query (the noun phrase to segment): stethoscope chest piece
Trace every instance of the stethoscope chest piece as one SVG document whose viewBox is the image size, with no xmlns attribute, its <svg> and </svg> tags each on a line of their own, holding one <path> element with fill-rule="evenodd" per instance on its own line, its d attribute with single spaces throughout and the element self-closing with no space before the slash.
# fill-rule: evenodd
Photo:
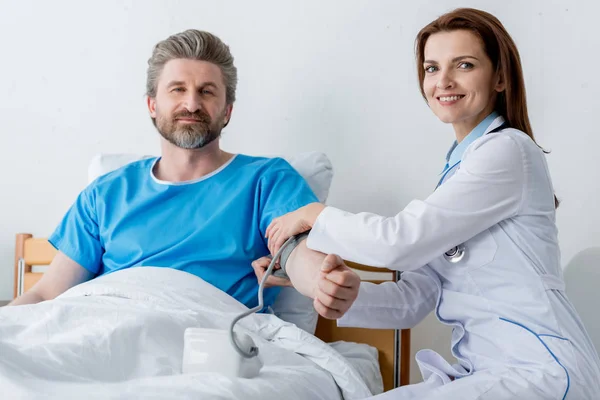
<svg viewBox="0 0 600 400">
<path fill-rule="evenodd" d="M 457 263 L 463 259 L 465 255 L 465 248 L 464 244 L 459 244 L 461 245 L 456 246 L 453 248 L 444 253 L 444 257 L 448 262 L 453 263 Z"/>
</svg>

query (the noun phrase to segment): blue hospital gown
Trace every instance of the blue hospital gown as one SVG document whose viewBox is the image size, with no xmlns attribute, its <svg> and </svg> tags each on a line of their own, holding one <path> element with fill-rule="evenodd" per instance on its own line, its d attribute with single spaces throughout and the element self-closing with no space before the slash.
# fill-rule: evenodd
<svg viewBox="0 0 600 400">
<path fill-rule="evenodd" d="M 251 265 L 252 261 L 268 254 L 265 232 L 272 219 L 318 200 L 304 179 L 282 158 L 265 158 L 238 155 L 216 171 L 197 180 L 180 183 L 161 182 L 152 173 L 157 157 L 135 162 L 100 177 L 83 190 L 48 240 L 53 246 L 97 276 L 130 267 L 143 266 L 168 267 L 188 272 L 199 277 L 232 296 L 250 308 L 256 306 L 258 284 Z M 265 307 L 271 305 L 279 292 L 279 288 L 268 288 L 264 294 Z"/>
</svg>

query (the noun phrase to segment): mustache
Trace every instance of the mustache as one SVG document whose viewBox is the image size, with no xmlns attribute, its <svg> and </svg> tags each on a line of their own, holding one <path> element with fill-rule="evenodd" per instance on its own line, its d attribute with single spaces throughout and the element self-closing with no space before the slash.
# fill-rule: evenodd
<svg viewBox="0 0 600 400">
<path fill-rule="evenodd" d="M 212 121 L 209 115 L 206 113 L 200 110 L 199 110 L 195 112 L 182 111 L 173 115 L 173 119 L 186 118 L 193 119 L 203 123 L 210 124 Z"/>
</svg>

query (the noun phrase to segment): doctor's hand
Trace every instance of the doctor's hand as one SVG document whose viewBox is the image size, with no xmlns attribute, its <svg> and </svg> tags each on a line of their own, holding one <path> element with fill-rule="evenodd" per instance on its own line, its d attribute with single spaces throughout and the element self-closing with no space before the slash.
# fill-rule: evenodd
<svg viewBox="0 0 600 400">
<path fill-rule="evenodd" d="M 316 285 L 313 296 L 313 304 L 316 311 L 325 318 L 330 319 L 337 319 L 342 317 L 348 310 L 357 298 L 360 284 L 360 277 L 344 263 L 342 258 L 334 254 L 330 254 L 324 259 L 316 281 Z"/>
<path fill-rule="evenodd" d="M 294 211 L 272 220 L 266 231 L 266 236 L 268 240 L 268 247 L 272 255 L 275 255 L 281 246 L 291 237 L 311 229 L 317 218 L 325 207 L 322 203 L 311 203 Z"/>
<path fill-rule="evenodd" d="M 272 258 L 268 256 L 264 256 L 252 262 L 252 268 L 253 268 L 259 284 L 262 280 L 271 262 Z M 286 278 L 270 275 L 265 282 L 264 288 L 272 287 L 277 286 L 293 286 L 290 280 Z M 276 263 L 273 269 L 273 273 L 280 268 L 279 263 Z"/>
</svg>

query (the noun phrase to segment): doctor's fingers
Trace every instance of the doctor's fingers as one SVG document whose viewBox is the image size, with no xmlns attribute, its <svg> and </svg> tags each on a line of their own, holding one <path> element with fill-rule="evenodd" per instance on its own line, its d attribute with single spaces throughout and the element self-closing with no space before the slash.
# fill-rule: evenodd
<svg viewBox="0 0 600 400">
<path fill-rule="evenodd" d="M 358 293 L 360 286 L 360 277 L 348 267 L 344 266 L 345 267 L 336 269 L 328 273 L 322 272 L 319 277 L 318 285 L 321 285 L 321 280 L 327 281 L 338 287 L 338 291 L 343 288 L 348 290 L 343 292 L 349 294 L 343 298 L 345 298 L 354 301 L 358 295 Z"/>
<path fill-rule="evenodd" d="M 358 288 L 360 285 L 360 278 L 357 273 L 353 271 L 348 267 L 344 265 L 343 267 L 339 267 L 330 272 L 321 272 L 321 276 L 339 286 L 350 288 Z"/>
<path fill-rule="evenodd" d="M 346 310 L 350 307 L 351 303 L 350 301 L 343 299 L 339 299 L 335 297 L 329 295 L 321 290 L 317 290 L 315 294 L 315 299 L 319 301 L 322 305 L 330 309 L 338 311 Z"/>
<path fill-rule="evenodd" d="M 273 256 L 274 256 L 276 252 L 275 247 L 275 243 L 280 232 L 279 231 L 279 227 L 277 226 L 270 231 L 268 238 L 268 243 L 267 245 L 269 250 Z"/>
<path fill-rule="evenodd" d="M 328 295 L 334 298 L 342 300 L 354 300 L 357 295 L 357 290 L 354 288 L 341 286 L 329 280 L 324 277 L 318 280 L 318 286 L 319 290 Z"/>
<path fill-rule="evenodd" d="M 343 312 L 339 310 L 332 309 L 327 307 L 320 302 L 319 299 L 315 298 L 313 302 L 313 306 L 318 313 L 322 316 L 327 319 L 337 319 L 341 317 L 345 312 L 346 311 Z"/>
<path fill-rule="evenodd" d="M 327 273 L 337 269 L 347 267 L 341 257 L 335 254 L 330 254 L 326 256 L 321 265 L 321 271 L 325 273 Z"/>
<path fill-rule="evenodd" d="M 270 239 L 269 243 L 272 243 L 270 248 L 272 254 L 275 255 L 290 236 L 285 233 L 283 229 L 278 229 L 274 234 L 272 241 Z"/>
<path fill-rule="evenodd" d="M 278 217 L 273 219 L 267 228 L 265 232 L 265 236 L 268 238 L 271 236 L 272 232 L 275 228 L 279 226 L 280 218 Z"/>
</svg>

